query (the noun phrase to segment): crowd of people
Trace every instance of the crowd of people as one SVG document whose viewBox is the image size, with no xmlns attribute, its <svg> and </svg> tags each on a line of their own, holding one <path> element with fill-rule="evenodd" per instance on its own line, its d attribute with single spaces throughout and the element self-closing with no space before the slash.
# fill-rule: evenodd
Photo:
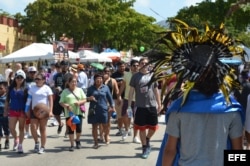
<svg viewBox="0 0 250 166">
<path fill-rule="evenodd" d="M 29 130 L 34 141 L 34 151 L 42 155 L 46 150 L 46 129 L 49 117 L 54 117 L 58 125 L 57 134 L 61 134 L 65 130 L 64 136 L 69 138 L 69 152 L 81 148 L 83 119 L 87 118 L 87 123 L 92 126 L 93 148 L 98 150 L 100 141 L 108 146 L 111 142 L 110 133 L 111 117 L 115 116 L 118 130 L 115 136 L 120 136 L 122 140 L 126 140 L 130 135 L 132 142 L 140 144 L 142 149 L 141 158 L 147 159 L 151 151 L 150 142 L 158 128 L 158 115 L 165 111 L 167 125 L 156 165 L 173 165 L 194 163 L 194 165 L 223 165 L 223 150 L 228 149 L 241 150 L 243 146 L 244 135 L 247 142 L 247 149 L 250 149 L 250 93 L 249 70 L 240 71 L 240 85 L 237 77 L 231 67 L 218 61 L 208 62 L 209 58 L 199 58 L 206 51 L 210 53 L 210 44 L 204 43 L 192 48 L 193 53 L 186 50 L 178 50 L 174 54 L 181 54 L 172 58 L 173 63 L 179 63 L 170 72 L 164 69 L 162 61 L 158 61 L 152 67 L 148 58 L 143 57 L 138 61 L 132 59 L 129 64 L 121 61 L 116 64 L 116 68 L 107 66 L 102 70 L 87 67 L 83 64 L 70 64 L 66 60 L 51 64 L 49 74 L 45 68 L 38 69 L 34 66 L 23 66 L 18 62 L 13 71 L 8 65 L 4 77 L 0 76 L 0 140 L 5 136 L 4 146 L 0 148 L 10 149 L 10 133 L 13 138 L 13 150 L 19 153 L 24 153 L 23 147 L 24 139 L 30 137 Z M 33 111 L 39 103 L 46 104 L 49 113 L 47 118 L 38 118 Z M 182 55 L 183 53 L 190 54 L 188 58 Z M 165 96 L 163 102 L 159 92 Z M 199 62 L 194 62 L 192 58 L 197 58 Z M 214 64 L 219 69 L 212 70 Z M 222 49 L 226 51 L 226 46 L 221 45 Z M 85 102 L 89 102 L 88 111 Z M 190 62 L 181 64 L 182 60 Z M 181 74 L 176 71 L 184 70 Z M 206 63 L 209 66 L 201 66 Z M 61 119 L 65 116 L 65 121 Z M 177 68 L 181 66 L 181 70 Z"/>
<path fill-rule="evenodd" d="M 5 73 L 5 78 L 1 76 L 0 83 L 0 116 L 1 120 L 0 138 L 5 137 L 4 147 L 0 148 L 9 149 L 10 145 L 9 136 L 12 135 L 13 139 L 13 150 L 19 153 L 24 153 L 25 138 L 33 137 L 34 143 L 34 151 L 42 155 L 46 150 L 46 129 L 49 118 L 52 116 L 58 125 L 57 134 L 61 134 L 65 128 L 65 137 L 69 137 L 69 151 L 74 151 L 75 148 L 80 149 L 81 143 L 82 127 L 82 122 L 85 117 L 88 123 L 92 125 L 93 148 L 98 150 L 100 141 L 109 145 L 111 141 L 110 132 L 111 118 L 115 116 L 118 130 L 115 136 L 121 136 L 122 140 L 126 140 L 133 132 L 132 142 L 142 145 L 142 158 L 147 158 L 150 152 L 150 140 L 154 133 L 158 127 L 158 113 L 160 112 L 161 104 L 157 84 L 151 86 L 147 89 L 141 89 L 138 85 L 144 86 L 150 79 L 148 58 L 143 58 L 139 61 L 133 60 L 128 64 L 121 61 L 116 64 L 117 69 L 108 65 L 102 70 L 88 68 L 83 64 L 70 64 L 66 61 L 52 63 L 49 68 L 50 72 L 46 68 L 42 67 L 38 69 L 34 66 L 23 66 L 18 62 L 13 69 L 8 64 Z M 49 112 L 49 117 L 37 118 L 33 111 L 36 106 L 41 103 L 45 104 L 48 108 Z M 69 123 L 73 116 L 80 121 L 73 125 Z M 86 102 L 89 102 L 89 107 L 87 111 Z M 140 73 L 135 77 L 135 73 Z M 61 118 L 65 116 L 65 121 Z M 133 89 L 131 93 L 129 89 Z"/>
</svg>

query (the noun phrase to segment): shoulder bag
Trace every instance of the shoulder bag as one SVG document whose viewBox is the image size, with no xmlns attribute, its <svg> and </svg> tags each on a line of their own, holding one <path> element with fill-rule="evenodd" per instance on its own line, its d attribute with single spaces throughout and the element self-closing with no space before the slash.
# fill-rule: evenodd
<svg viewBox="0 0 250 166">
<path fill-rule="evenodd" d="M 81 104 L 80 107 L 81 112 L 85 113 L 86 112 L 85 105 L 83 104 Z M 73 91 L 70 90 L 70 91 L 75 97 L 79 102 L 79 98 L 75 95 Z"/>
</svg>

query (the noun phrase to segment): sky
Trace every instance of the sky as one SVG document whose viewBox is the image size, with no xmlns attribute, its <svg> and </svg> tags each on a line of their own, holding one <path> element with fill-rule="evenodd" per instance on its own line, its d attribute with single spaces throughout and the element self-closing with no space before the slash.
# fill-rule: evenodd
<svg viewBox="0 0 250 166">
<path fill-rule="evenodd" d="M 184 7 L 189 7 L 190 5 L 194 5 L 197 3 L 202 2 L 202 0 L 136 0 L 136 3 L 134 4 L 134 8 L 136 11 L 145 15 L 154 17 L 157 21 L 160 21 L 169 17 L 171 17 L 175 16 L 180 9 Z M 34 2 L 36 0 L 0 0 L 0 9 L 13 15 L 18 12 L 25 14 L 24 10 L 26 6 L 30 3 Z"/>
</svg>

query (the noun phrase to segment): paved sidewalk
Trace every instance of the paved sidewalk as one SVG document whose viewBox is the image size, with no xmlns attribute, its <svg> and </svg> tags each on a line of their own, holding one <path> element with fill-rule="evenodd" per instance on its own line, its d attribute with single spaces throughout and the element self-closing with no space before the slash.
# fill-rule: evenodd
<svg viewBox="0 0 250 166">
<path fill-rule="evenodd" d="M 148 159 L 144 159 L 140 158 L 142 152 L 141 145 L 139 144 L 132 143 L 132 136 L 130 136 L 124 141 L 122 141 L 121 136 L 114 136 L 117 131 L 116 124 L 112 124 L 110 135 L 111 139 L 111 143 L 108 145 L 101 143 L 99 149 L 92 149 L 93 141 L 91 134 L 91 125 L 87 124 L 87 120 L 84 118 L 83 125 L 83 133 L 81 137 L 81 141 L 82 149 L 77 149 L 73 152 L 69 152 L 69 138 L 64 138 L 65 126 L 64 126 L 60 135 L 57 135 L 57 126 L 53 127 L 47 127 L 47 135 L 46 152 L 42 154 L 33 153 L 34 143 L 33 138 L 25 139 L 23 144 L 24 152 L 23 154 L 17 154 L 17 152 L 12 151 L 13 143 L 13 138 L 10 139 L 10 149 L 8 150 L 3 149 L 0 153 L 0 165 L 9 166 L 67 166 L 71 165 L 76 166 L 84 166 L 82 165 L 91 166 L 154 166 L 156 162 L 157 157 L 161 142 L 165 129 L 164 120 L 164 116 L 159 117 L 159 122 L 160 128 L 153 137 L 151 141 L 151 145 L 152 149 Z M 52 121 L 53 120 L 48 120 L 48 126 Z M 4 144 L 4 140 L 2 140 L 2 144 Z"/>
</svg>

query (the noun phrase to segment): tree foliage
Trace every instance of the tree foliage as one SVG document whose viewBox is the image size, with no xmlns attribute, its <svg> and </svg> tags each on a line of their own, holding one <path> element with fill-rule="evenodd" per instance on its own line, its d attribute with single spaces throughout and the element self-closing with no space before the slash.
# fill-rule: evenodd
<svg viewBox="0 0 250 166">
<path fill-rule="evenodd" d="M 186 7 L 180 10 L 177 14 L 175 18 L 181 19 L 182 20 L 188 23 L 189 25 L 197 27 L 201 30 L 203 30 L 204 26 L 207 22 L 210 26 L 216 27 L 214 26 L 218 26 L 222 23 L 226 23 L 225 24 L 229 33 L 237 37 L 245 43 L 250 43 L 250 39 L 247 37 L 243 37 L 245 36 L 241 34 L 248 34 L 247 31 L 249 26 L 250 20 L 250 10 L 248 1 L 244 0 L 216 0 L 215 2 L 211 2 L 211 0 L 206 0 L 194 6 Z"/>
<path fill-rule="evenodd" d="M 136 52 L 142 44 L 146 48 L 151 48 L 157 36 L 152 32 L 160 30 L 162 29 L 158 26 L 153 24 L 156 19 L 137 13 L 132 7 L 135 0 L 37 0 L 27 6 L 25 10 L 26 16 L 17 15 L 24 29 L 24 32 L 36 35 L 39 42 L 51 42 L 54 37 L 56 41 L 65 32 L 69 38 L 73 37 L 76 49 L 84 43 L 91 43 L 91 45 L 97 44 L 103 47 L 108 47 L 115 48 L 119 50 L 132 48 Z"/>
</svg>

